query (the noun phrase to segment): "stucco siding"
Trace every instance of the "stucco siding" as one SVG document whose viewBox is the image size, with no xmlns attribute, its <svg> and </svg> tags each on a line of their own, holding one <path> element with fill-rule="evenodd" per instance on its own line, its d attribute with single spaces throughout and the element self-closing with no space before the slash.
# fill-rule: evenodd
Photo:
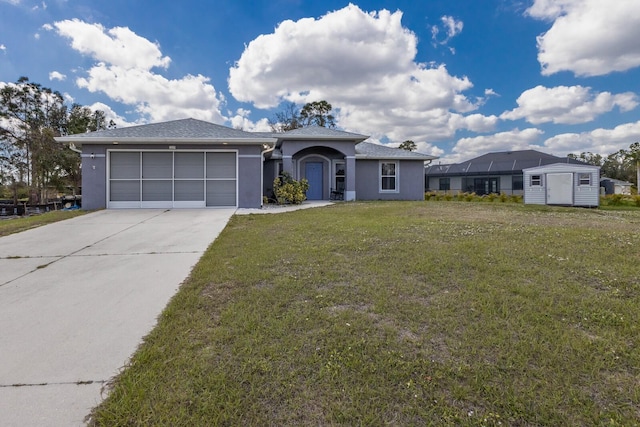
<svg viewBox="0 0 640 427">
<path fill-rule="evenodd" d="M 201 152 L 232 152 L 236 154 L 237 166 L 236 185 L 238 207 L 259 208 L 262 202 L 262 195 L 260 186 L 261 178 L 261 169 L 262 159 L 260 146 L 209 145 L 195 144 L 182 144 L 179 149 L 169 149 L 168 145 L 160 144 L 129 144 L 109 145 L 87 144 L 82 147 L 82 175 L 83 209 L 101 209 L 107 207 L 108 168 L 109 152 L 114 151 L 157 151 L 178 153 L 186 151 Z"/>
<path fill-rule="evenodd" d="M 424 161 L 410 161 L 402 160 L 398 161 L 397 180 L 398 192 L 388 192 L 380 190 L 380 160 L 363 160 L 361 159 L 356 161 L 356 198 L 359 200 L 424 200 L 424 192 L 421 185 L 415 185 L 419 182 L 424 182 Z"/>
</svg>

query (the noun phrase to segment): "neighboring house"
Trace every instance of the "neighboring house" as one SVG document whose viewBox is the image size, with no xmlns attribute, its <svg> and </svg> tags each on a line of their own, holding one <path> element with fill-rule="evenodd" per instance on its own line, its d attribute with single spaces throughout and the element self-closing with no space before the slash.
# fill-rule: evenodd
<svg viewBox="0 0 640 427">
<path fill-rule="evenodd" d="M 531 204 L 575 206 L 590 207 L 599 207 L 600 189 L 600 167 L 584 164 L 577 164 L 557 163 L 538 167 L 524 169 L 523 173 L 524 179 L 524 204 Z"/>
<path fill-rule="evenodd" d="M 311 200 L 328 200 L 336 193 L 346 200 L 375 200 L 379 199 L 422 200 L 424 163 L 434 157 L 364 142 L 367 136 L 319 127 L 303 128 L 284 133 L 251 133 L 193 119 L 173 121 L 59 137 L 56 141 L 73 145 L 81 150 L 83 201 L 83 209 L 116 208 L 163 208 L 232 207 L 255 208 L 262 206 L 263 196 L 270 196 L 274 178 L 286 171 L 295 179 L 307 178 L 310 185 L 306 196 Z"/>
<path fill-rule="evenodd" d="M 627 195 L 631 195 L 631 188 L 633 184 L 629 182 L 606 177 L 601 177 L 600 182 L 600 187 L 604 188 L 604 192 L 606 195 L 619 194 Z"/>
<path fill-rule="evenodd" d="M 444 165 L 430 164 L 425 169 L 425 191 L 443 191 L 455 194 L 460 192 L 473 193 L 480 195 L 503 192 L 510 195 L 523 195 L 523 169 L 555 163 L 584 164 L 580 161 L 566 157 L 559 157 L 533 150 L 523 150 L 521 151 L 492 152 L 461 163 Z"/>
</svg>

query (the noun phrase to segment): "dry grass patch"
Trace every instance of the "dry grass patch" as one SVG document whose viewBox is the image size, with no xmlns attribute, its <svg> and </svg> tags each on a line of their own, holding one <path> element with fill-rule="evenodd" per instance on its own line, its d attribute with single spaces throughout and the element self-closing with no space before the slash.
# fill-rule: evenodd
<svg viewBox="0 0 640 427">
<path fill-rule="evenodd" d="M 277 215 L 235 217 L 205 254 L 128 367 L 116 381 L 108 399 L 94 412 L 93 425 L 522 425 L 632 425 L 638 423 L 640 350 L 640 283 L 637 276 L 640 212 L 607 213 L 596 210 L 540 208 L 509 204 L 421 203 L 388 203 L 350 203 Z"/>
</svg>

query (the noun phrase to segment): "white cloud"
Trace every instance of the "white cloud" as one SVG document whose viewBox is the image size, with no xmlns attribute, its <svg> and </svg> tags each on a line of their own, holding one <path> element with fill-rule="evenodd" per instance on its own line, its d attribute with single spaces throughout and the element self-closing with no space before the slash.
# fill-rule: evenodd
<svg viewBox="0 0 640 427">
<path fill-rule="evenodd" d="M 559 124 L 573 124 L 590 122 L 600 115 L 612 111 L 616 106 L 623 112 L 632 110 L 638 106 L 638 98 L 634 93 L 630 92 L 615 95 L 608 92 L 593 93 L 590 87 L 577 86 L 561 86 L 550 88 L 539 86 L 525 91 L 516 100 L 518 107 L 510 111 L 504 112 L 499 118 L 504 119 L 515 120 L 523 118 L 533 124 L 538 124 L 551 122 Z"/>
<path fill-rule="evenodd" d="M 61 36 L 71 39 L 71 47 L 82 54 L 89 55 L 98 61 L 108 63 L 126 69 L 134 69 L 149 70 L 155 67 L 167 68 L 172 60 L 166 56 L 162 56 L 159 45 L 139 36 L 126 27 L 116 27 L 107 30 L 101 24 L 90 24 L 76 19 L 55 22 L 53 25 Z"/>
<path fill-rule="evenodd" d="M 249 132 L 271 132 L 272 130 L 270 125 L 268 119 L 265 118 L 261 119 L 254 123 L 248 117 L 252 111 L 239 108 L 233 116 L 229 120 L 231 127 Z"/>
<path fill-rule="evenodd" d="M 66 80 L 66 75 L 56 71 L 54 71 L 49 73 L 49 80 L 54 81 L 52 80 L 57 80 L 62 81 Z"/>
<path fill-rule="evenodd" d="M 440 27 L 434 24 L 431 28 L 432 38 L 434 46 L 441 45 L 445 46 L 454 37 L 462 32 L 464 25 L 462 21 L 458 21 L 454 18 L 446 15 L 441 17 L 442 28 L 444 29 L 445 37 L 441 38 L 439 37 L 440 31 Z M 451 53 L 455 54 L 455 48 L 449 48 Z"/>
<path fill-rule="evenodd" d="M 484 90 L 485 97 L 494 96 L 499 97 L 500 95 L 492 89 L 490 88 L 488 88 Z"/>
<path fill-rule="evenodd" d="M 107 124 L 112 120 L 118 128 L 126 127 L 138 124 L 143 124 L 142 121 L 129 122 L 123 117 L 117 114 L 110 106 L 100 102 L 97 102 L 87 107 L 93 111 L 101 110 L 105 113 L 105 117 Z"/>
<path fill-rule="evenodd" d="M 573 153 L 590 152 L 607 156 L 622 149 L 627 149 L 633 143 L 640 140 L 640 121 L 631 123 L 621 124 L 612 129 L 599 128 L 588 132 L 578 133 L 568 133 L 556 135 L 546 140 L 544 144 L 548 151 L 565 155 L 569 153 Z"/>
<path fill-rule="evenodd" d="M 443 163 L 456 163 L 470 159 L 489 152 L 520 150 L 531 149 L 541 149 L 539 143 L 544 131 L 534 128 L 528 128 L 523 130 L 516 129 L 509 131 L 488 135 L 465 138 L 458 140 L 453 149 L 451 154 L 440 160 Z"/>
<path fill-rule="evenodd" d="M 542 75 L 549 75 L 562 71 L 569 71 L 579 76 L 592 76 L 603 75 L 616 71 L 624 71 L 640 65 L 640 2 L 635 0 L 617 0 L 613 1 L 595 0 L 536 0 L 526 13 L 533 18 L 553 21 L 552 27 L 548 31 L 537 38 L 538 50 L 538 59 L 542 67 Z"/>
<path fill-rule="evenodd" d="M 6 51 L 7 49 L 5 45 L 4 44 L 0 44 L 0 50 L 2 51 Z"/>
<path fill-rule="evenodd" d="M 444 65 L 416 63 L 417 36 L 401 25 L 402 12 L 379 11 L 367 13 L 352 4 L 342 9 L 329 13 L 317 19 L 307 18 L 296 21 L 284 21 L 270 34 L 261 35 L 248 44 L 237 63 L 230 69 L 229 90 L 238 101 L 251 102 L 258 108 L 273 108 L 284 100 L 300 104 L 325 99 L 337 110 L 338 124 L 345 129 L 378 137 L 386 136 L 394 142 L 410 139 L 417 142 L 439 138 L 450 138 L 458 129 L 479 126 L 477 118 L 465 120 L 463 115 L 478 108 L 478 104 L 461 94 L 473 86 L 467 77 L 451 76 Z M 495 123 L 495 118 L 488 117 L 483 121 Z"/>
<path fill-rule="evenodd" d="M 6 3 L 8 3 L 12 5 L 19 5 L 21 2 L 21 0 L 0 0 Z"/>
<path fill-rule="evenodd" d="M 55 28 L 59 34 L 70 39 L 72 48 L 85 55 L 89 55 L 99 61 L 88 70 L 87 75 L 76 80 L 77 85 L 92 92 L 102 92 L 115 101 L 135 107 L 135 111 L 154 122 L 190 117 L 223 124 L 226 120 L 220 112 L 224 99 L 209 82 L 210 78 L 200 75 L 187 75 L 179 79 L 169 79 L 153 71 L 153 68 L 166 68 L 170 63 L 170 58 L 162 55 L 159 46 L 137 35 L 127 28 L 119 27 L 107 30 L 99 24 L 90 24 L 77 20 L 68 20 L 54 23 Z"/>
</svg>

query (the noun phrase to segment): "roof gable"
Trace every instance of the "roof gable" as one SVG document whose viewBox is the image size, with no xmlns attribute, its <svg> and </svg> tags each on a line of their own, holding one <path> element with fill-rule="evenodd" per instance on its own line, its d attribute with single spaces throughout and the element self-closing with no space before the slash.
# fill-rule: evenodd
<svg viewBox="0 0 640 427">
<path fill-rule="evenodd" d="M 393 159 L 416 160 L 420 160 L 424 161 L 436 159 L 437 157 L 392 147 L 366 142 L 360 142 L 355 146 L 356 156 L 357 159 Z"/>
<path fill-rule="evenodd" d="M 338 139 L 364 141 L 369 136 L 360 134 L 343 131 L 319 126 L 309 126 L 295 129 L 286 132 L 273 134 L 272 136 L 285 139 L 295 139 L 293 137 L 314 138 L 319 138 Z"/>
</svg>

